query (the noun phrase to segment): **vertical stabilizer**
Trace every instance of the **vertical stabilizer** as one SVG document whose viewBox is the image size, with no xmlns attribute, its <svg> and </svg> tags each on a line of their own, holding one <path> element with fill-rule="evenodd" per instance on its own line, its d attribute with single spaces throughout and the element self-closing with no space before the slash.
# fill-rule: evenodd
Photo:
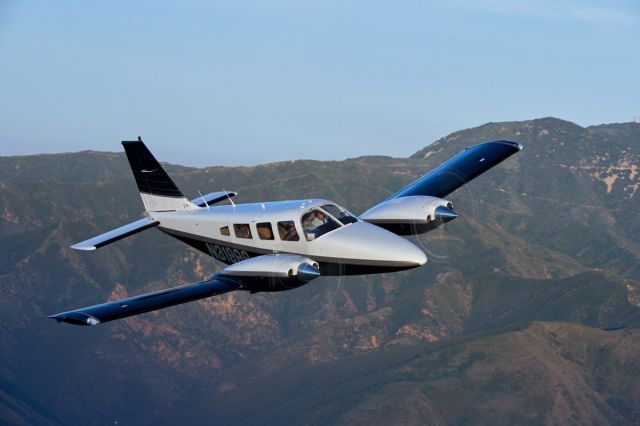
<svg viewBox="0 0 640 426">
<path fill-rule="evenodd" d="M 164 170 L 139 137 L 137 141 L 122 141 L 123 145 L 146 210 L 150 212 L 188 210 L 198 208 L 187 199 Z"/>
</svg>

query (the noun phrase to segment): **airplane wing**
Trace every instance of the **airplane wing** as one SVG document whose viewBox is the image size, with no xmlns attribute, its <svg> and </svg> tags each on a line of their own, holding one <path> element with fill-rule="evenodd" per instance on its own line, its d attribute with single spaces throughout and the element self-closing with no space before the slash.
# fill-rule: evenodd
<svg viewBox="0 0 640 426">
<path fill-rule="evenodd" d="M 303 285 L 320 276 L 318 264 L 312 260 L 299 255 L 279 254 L 268 254 L 247 259 L 228 266 L 221 271 L 204 281 L 123 299 L 56 314 L 48 317 L 58 321 L 78 325 L 94 325 L 196 300 L 241 289 L 253 292 L 264 291 L 278 291 L 289 290 Z"/>
<path fill-rule="evenodd" d="M 108 244 L 158 225 L 160 223 L 147 217 L 146 217 L 139 220 L 89 239 L 78 243 L 71 246 L 71 248 L 78 250 L 94 250 Z"/>
<path fill-rule="evenodd" d="M 238 278 L 216 274 L 209 279 L 199 282 L 141 295 L 56 314 L 48 317 L 58 321 L 78 325 L 93 325 L 155 310 L 237 290 L 244 286 Z"/>
<path fill-rule="evenodd" d="M 502 140 L 484 143 L 468 148 L 409 185 L 391 196 L 385 201 L 402 197 L 418 195 L 429 196 L 441 198 L 446 196 L 522 149 L 522 145 L 516 142 Z"/>
<path fill-rule="evenodd" d="M 415 235 L 428 232 L 456 218 L 457 214 L 452 209 L 452 204 L 443 198 L 478 176 L 522 149 L 522 145 L 516 142 L 506 141 L 495 141 L 485 143 L 468 148 L 378 204 L 372 207 L 359 216 L 363 220 L 375 224 L 399 235 Z"/>
<path fill-rule="evenodd" d="M 77 250 L 90 251 L 143 231 L 156 226 L 160 223 L 150 218 L 146 217 L 112 230 L 106 232 L 97 236 L 75 244 L 70 247 Z M 237 192 L 226 192 L 223 191 L 210 193 L 190 201 L 200 207 L 205 207 L 208 205 L 212 205 L 235 196 Z"/>
</svg>

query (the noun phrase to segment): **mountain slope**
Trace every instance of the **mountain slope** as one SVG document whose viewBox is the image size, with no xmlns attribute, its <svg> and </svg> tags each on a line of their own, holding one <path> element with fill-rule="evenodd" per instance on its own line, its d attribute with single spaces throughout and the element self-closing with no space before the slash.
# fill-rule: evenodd
<svg viewBox="0 0 640 426">
<path fill-rule="evenodd" d="M 492 341 L 507 351 L 486 369 L 487 380 L 503 381 L 495 364 L 516 369 L 507 362 L 520 356 L 513 327 L 526 331 L 533 320 L 575 331 L 578 341 L 560 338 L 556 352 L 570 351 L 579 342 L 588 351 L 597 351 L 600 336 L 635 336 L 640 311 L 638 203 L 633 187 L 640 179 L 636 172 L 640 150 L 640 125 L 630 123 L 585 127 L 550 118 L 523 122 L 489 124 L 449 135 L 407 159 L 364 157 L 335 162 L 301 161 L 276 163 L 253 167 L 195 169 L 171 165 L 167 168 L 185 193 L 195 196 L 197 191 L 238 190 L 238 202 L 323 196 L 359 213 L 467 146 L 491 139 L 514 139 L 524 143 L 526 149 L 450 196 L 461 216 L 444 227 L 413 240 L 427 251 L 429 262 L 425 267 L 400 273 L 361 277 L 321 278 L 295 291 L 276 294 L 234 293 L 88 329 L 61 325 L 46 319 L 47 314 L 205 278 L 222 266 L 153 229 L 88 254 L 71 250 L 68 245 L 141 217 L 142 205 L 123 154 L 85 152 L 73 154 L 0 158 L 0 284 L 5 292 L 0 301 L 0 379 L 14 413 L 44 422 L 96 424 L 153 419 L 163 422 L 185 417 L 206 423 L 206 415 L 223 423 L 239 419 L 236 409 L 249 421 L 261 418 L 266 402 L 216 409 L 218 397 L 229 401 L 281 379 L 296 385 L 282 391 L 315 395 L 315 380 L 340 381 L 345 369 L 355 369 L 361 355 L 387 366 L 418 348 L 473 344 L 487 352 Z M 324 403 L 290 418 L 290 423 L 370 421 L 383 401 L 416 401 L 393 413 L 410 422 L 458 422 L 431 395 L 428 363 L 416 371 L 410 383 L 359 394 L 358 398 L 334 398 L 341 403 Z M 531 422 L 573 423 L 589 412 L 605 423 L 633 423 L 639 406 L 625 396 L 636 367 L 631 352 L 622 351 L 611 369 L 579 388 L 568 388 L 565 400 L 549 419 L 538 414 Z M 540 414 L 551 407 L 549 400 L 523 395 L 511 405 L 507 393 L 493 392 L 492 412 L 482 412 L 482 392 L 476 391 L 466 401 L 471 418 L 506 423 L 517 409 L 501 410 L 501 404 Z M 566 361 L 550 354 L 551 364 L 540 376 L 540 383 L 524 382 L 534 388 L 556 387 L 558 378 L 549 372 Z M 472 376 L 455 377 L 455 392 L 474 382 Z M 437 371 L 446 357 L 430 359 Z M 274 410 L 274 417 L 285 423 L 284 411 Z M 437 380 L 452 381 L 445 368 Z M 604 403 L 601 388 L 611 389 Z M 598 330 L 623 328 L 627 331 L 605 332 Z M 332 400 L 332 391 L 322 397 Z"/>
<path fill-rule="evenodd" d="M 328 422 L 334 424 L 606 424 L 633 424 L 640 419 L 637 378 L 627 373 L 640 366 L 636 354 L 640 347 L 638 330 L 606 332 L 575 324 L 541 322 L 498 334 L 483 334 L 460 338 L 443 344 L 385 348 L 376 352 L 342 359 L 317 366 L 282 371 L 255 382 L 253 387 L 221 394 L 209 400 L 196 413 L 205 413 L 212 420 L 219 418 L 229 419 L 236 424 L 316 424 Z M 253 401 L 251 411 L 241 410 L 247 401 Z"/>
</svg>

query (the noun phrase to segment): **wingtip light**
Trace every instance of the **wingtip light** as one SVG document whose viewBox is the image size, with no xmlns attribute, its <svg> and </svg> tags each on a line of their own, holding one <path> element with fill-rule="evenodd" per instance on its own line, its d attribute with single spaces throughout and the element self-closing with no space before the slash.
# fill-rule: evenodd
<svg viewBox="0 0 640 426">
<path fill-rule="evenodd" d="M 78 312 L 66 312 L 48 316 L 48 318 L 54 319 L 58 322 L 65 322 L 70 324 L 86 326 L 94 326 L 100 324 L 100 320 L 93 316 L 86 314 Z"/>
<path fill-rule="evenodd" d="M 78 244 L 71 245 L 70 248 L 77 250 L 86 251 L 90 251 L 97 250 L 95 249 L 98 248 L 93 245 L 83 245 L 82 243 L 78 243 Z"/>
</svg>

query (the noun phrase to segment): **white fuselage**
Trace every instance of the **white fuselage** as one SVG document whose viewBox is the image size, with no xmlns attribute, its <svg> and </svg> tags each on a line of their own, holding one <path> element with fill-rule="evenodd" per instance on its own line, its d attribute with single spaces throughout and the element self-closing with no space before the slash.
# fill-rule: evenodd
<svg viewBox="0 0 640 426">
<path fill-rule="evenodd" d="M 227 264 L 231 264 L 258 255 L 278 253 L 298 254 L 319 262 L 323 275 L 350 274 L 362 274 L 407 269 L 423 265 L 426 261 L 426 256 L 418 247 L 403 238 L 375 225 L 353 219 L 353 223 L 341 223 L 339 219 L 329 213 L 321 207 L 329 205 L 340 207 L 328 200 L 313 199 L 259 203 L 215 206 L 180 212 L 151 212 L 151 218 L 159 222 L 160 229 Z M 317 237 L 308 233 L 302 220 L 309 211 L 323 210 L 337 227 Z M 284 229 L 288 226 L 296 229 L 287 228 L 289 232 L 285 234 Z"/>
</svg>

